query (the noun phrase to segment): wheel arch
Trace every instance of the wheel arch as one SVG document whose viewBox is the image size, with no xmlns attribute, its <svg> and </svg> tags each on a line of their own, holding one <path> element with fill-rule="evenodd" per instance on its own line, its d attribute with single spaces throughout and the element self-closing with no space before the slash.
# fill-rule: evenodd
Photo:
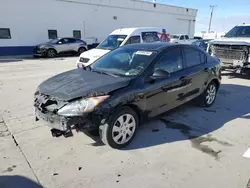
<svg viewBox="0 0 250 188">
<path fill-rule="evenodd" d="M 127 107 L 133 110 L 136 114 L 138 118 L 139 124 L 143 121 L 143 118 L 142 111 L 139 106 L 138 106 L 135 104 L 121 104 L 117 106 L 117 108 L 116 106 L 112 112 L 113 113 L 117 111 L 119 109 L 124 108 L 122 107 Z"/>
<path fill-rule="evenodd" d="M 208 85 L 213 82 L 216 84 L 217 91 L 219 89 L 220 85 L 220 83 L 218 79 L 215 78 L 211 80 Z"/>
<path fill-rule="evenodd" d="M 58 54 L 57 50 L 54 48 L 51 47 L 47 49 L 47 53 L 49 50 L 53 50 L 57 53 L 55 54 Z"/>
</svg>

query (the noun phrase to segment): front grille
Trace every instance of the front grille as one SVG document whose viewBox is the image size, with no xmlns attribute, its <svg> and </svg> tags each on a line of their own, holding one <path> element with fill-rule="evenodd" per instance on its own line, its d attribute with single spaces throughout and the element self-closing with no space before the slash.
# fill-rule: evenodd
<svg viewBox="0 0 250 188">
<path fill-rule="evenodd" d="M 35 46 L 33 49 L 34 54 L 35 53 L 39 50 L 38 46 Z"/>
<path fill-rule="evenodd" d="M 237 46 L 221 45 L 214 45 L 212 51 L 213 49 L 213 55 L 220 59 L 221 58 L 225 59 L 242 60 L 245 58 L 245 55 L 248 50 L 246 46 Z"/>
<path fill-rule="evenodd" d="M 84 63 L 88 63 L 90 59 L 81 57 L 80 60 L 80 62 Z"/>
<path fill-rule="evenodd" d="M 46 112 L 50 112 L 54 114 L 56 114 L 59 109 L 66 104 L 66 102 L 58 101 L 54 99 L 51 99 L 49 96 L 45 95 L 39 95 L 35 96 L 34 106 L 38 108 L 41 112 L 46 113 Z"/>
</svg>

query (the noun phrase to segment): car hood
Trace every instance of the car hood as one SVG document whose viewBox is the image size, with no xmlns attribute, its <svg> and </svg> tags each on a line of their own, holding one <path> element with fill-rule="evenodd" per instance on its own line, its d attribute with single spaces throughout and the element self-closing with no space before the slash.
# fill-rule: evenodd
<svg viewBox="0 0 250 188">
<path fill-rule="evenodd" d="M 214 44 L 218 44 L 233 45 L 250 45 L 250 37 L 234 37 L 230 38 L 224 37 L 223 38 L 212 40 L 208 43 Z"/>
<path fill-rule="evenodd" d="M 39 85 L 38 90 L 39 88 L 39 93 L 55 98 L 65 101 L 70 101 L 77 98 L 84 97 L 95 96 L 106 95 L 115 90 L 119 89 L 128 85 L 131 78 L 122 77 L 118 77 L 114 78 L 113 76 L 106 75 L 81 69 L 76 69 L 69 71 L 65 72 L 50 78 Z"/>
<path fill-rule="evenodd" d="M 86 58 L 90 60 L 86 63 L 83 63 L 85 67 L 86 66 L 87 66 L 91 64 L 98 59 L 109 52 L 110 52 L 110 50 L 100 49 L 93 49 L 89 50 L 81 54 L 79 60 L 82 56 L 82 58 Z"/>
<path fill-rule="evenodd" d="M 47 43 L 42 43 L 35 46 L 37 47 L 47 47 L 54 46 L 54 44 L 49 42 L 45 42 Z"/>
</svg>

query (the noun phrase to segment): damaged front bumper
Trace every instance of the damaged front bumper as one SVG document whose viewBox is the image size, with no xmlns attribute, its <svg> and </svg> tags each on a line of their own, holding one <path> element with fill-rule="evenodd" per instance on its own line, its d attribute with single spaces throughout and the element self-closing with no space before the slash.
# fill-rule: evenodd
<svg viewBox="0 0 250 188">
<path fill-rule="evenodd" d="M 75 116 L 69 117 L 58 115 L 58 110 L 67 104 L 69 103 L 64 101 L 63 101 L 41 94 L 40 94 L 38 90 L 35 95 L 35 104 L 34 102 L 35 110 L 35 116 L 36 121 L 42 120 L 43 121 L 53 130 L 55 130 L 59 131 L 63 133 L 70 131 L 74 128 L 79 130 L 84 129 L 95 129 L 99 127 L 100 123 L 105 122 L 104 114 L 99 111 L 94 111 L 89 113 L 85 113 L 80 116 Z"/>
<path fill-rule="evenodd" d="M 41 112 L 37 107 L 35 110 L 36 121 L 42 120 L 46 122 L 47 125 L 53 129 L 60 130 L 58 131 L 66 132 L 70 130 L 76 126 L 79 128 L 85 129 L 92 128 L 96 128 L 98 127 L 98 123 L 94 122 L 93 119 L 95 118 L 91 117 L 91 114 L 87 114 L 82 116 L 73 117 L 69 117 L 59 116 L 59 115 L 48 112 L 45 113 Z M 98 119 L 97 117 L 96 120 Z"/>
</svg>

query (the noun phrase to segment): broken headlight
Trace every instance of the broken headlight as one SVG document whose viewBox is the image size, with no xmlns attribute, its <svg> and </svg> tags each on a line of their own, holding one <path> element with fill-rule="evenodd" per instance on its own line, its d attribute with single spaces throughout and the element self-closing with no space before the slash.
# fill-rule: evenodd
<svg viewBox="0 0 250 188">
<path fill-rule="evenodd" d="M 101 103 L 110 96 L 107 96 L 109 95 L 105 96 L 94 97 L 78 100 L 70 103 L 63 107 L 58 111 L 58 115 L 65 116 L 80 116 L 84 114 L 85 113 L 92 112 L 96 106 L 97 106 Z"/>
</svg>

